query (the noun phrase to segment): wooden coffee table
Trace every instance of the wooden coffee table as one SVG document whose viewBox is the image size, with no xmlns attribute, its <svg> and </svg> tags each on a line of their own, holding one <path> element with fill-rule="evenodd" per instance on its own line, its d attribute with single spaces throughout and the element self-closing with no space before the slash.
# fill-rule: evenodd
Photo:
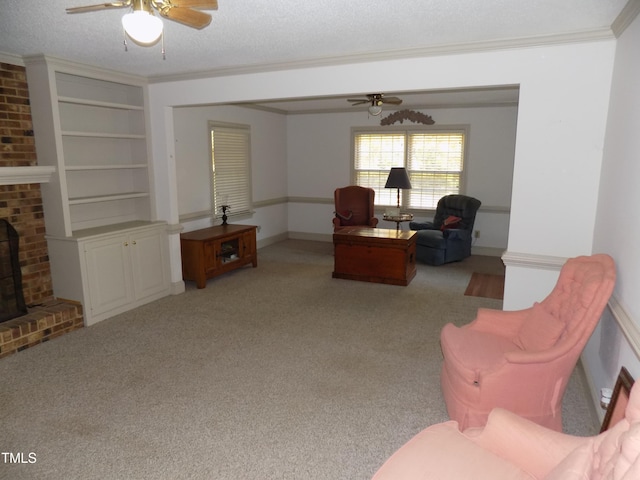
<svg viewBox="0 0 640 480">
<path fill-rule="evenodd" d="M 334 267 L 333 278 L 337 278 L 407 286 L 416 274 L 416 246 L 415 231 L 408 231 L 362 227 L 344 227 L 333 233 L 334 253 Z"/>
</svg>

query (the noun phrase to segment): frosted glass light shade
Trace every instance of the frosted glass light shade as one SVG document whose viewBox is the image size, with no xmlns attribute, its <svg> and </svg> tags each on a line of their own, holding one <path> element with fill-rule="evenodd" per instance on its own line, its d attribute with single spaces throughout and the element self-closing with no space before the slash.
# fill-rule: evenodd
<svg viewBox="0 0 640 480">
<path fill-rule="evenodd" d="M 143 45 L 150 45 L 156 42 L 161 36 L 163 29 L 163 24 L 161 20 L 145 10 L 137 10 L 133 12 L 126 14 L 122 17 L 122 23 L 126 33 L 136 42 Z"/>
<path fill-rule="evenodd" d="M 373 105 L 369 107 L 368 110 L 371 115 L 375 116 L 379 115 L 382 111 L 382 107 L 378 105 Z"/>
</svg>

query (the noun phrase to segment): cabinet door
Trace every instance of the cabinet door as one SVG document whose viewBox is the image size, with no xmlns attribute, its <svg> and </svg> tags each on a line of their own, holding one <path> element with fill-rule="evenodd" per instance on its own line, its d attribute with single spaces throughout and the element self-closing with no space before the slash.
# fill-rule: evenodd
<svg viewBox="0 0 640 480">
<path fill-rule="evenodd" d="M 216 271 L 219 267 L 221 251 L 221 246 L 219 241 L 211 240 L 209 241 L 205 241 L 202 246 L 203 252 L 203 259 L 202 257 L 203 264 L 201 268 L 203 268 L 206 275 Z"/>
<path fill-rule="evenodd" d="M 87 242 L 84 248 L 89 295 L 92 313 L 94 315 L 120 307 L 129 303 L 133 300 L 134 296 L 129 258 L 129 251 L 130 247 L 127 236 L 119 236 Z"/>
<path fill-rule="evenodd" d="M 242 239 L 242 257 L 245 258 L 252 257 L 256 249 L 255 235 L 254 231 L 244 232 Z"/>
<path fill-rule="evenodd" d="M 131 235 L 130 240 L 130 251 L 136 300 L 158 293 L 166 289 L 169 282 L 169 275 L 167 269 L 167 250 L 165 242 L 166 240 L 162 230 L 150 230 Z"/>
</svg>

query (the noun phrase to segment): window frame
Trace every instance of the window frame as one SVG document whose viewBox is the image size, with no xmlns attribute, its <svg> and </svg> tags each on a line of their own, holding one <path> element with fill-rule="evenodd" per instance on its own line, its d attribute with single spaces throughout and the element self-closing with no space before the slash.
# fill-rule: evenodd
<svg viewBox="0 0 640 480">
<path fill-rule="evenodd" d="M 462 169 L 460 175 L 460 179 L 459 194 L 466 194 L 466 187 L 467 183 L 466 179 L 469 166 L 469 136 L 470 126 L 467 124 L 459 125 L 436 125 L 432 126 L 416 125 L 356 127 L 351 127 L 351 184 L 357 185 L 356 152 L 356 136 L 363 134 L 381 135 L 386 134 L 394 135 L 401 134 L 405 135 L 404 156 L 404 167 L 407 167 L 408 152 L 408 142 L 406 140 L 410 134 L 463 134 Z M 400 195 L 401 201 L 400 205 L 403 212 L 432 212 L 436 210 L 436 204 L 431 208 L 408 207 L 411 190 L 401 190 Z M 380 210 L 389 207 L 396 207 L 396 197 L 395 191 L 392 196 L 393 200 L 393 205 L 389 204 L 378 203 L 378 194 L 376 198 L 375 208 Z M 412 172 L 407 168 L 410 177 Z"/>
<path fill-rule="evenodd" d="M 247 124 L 240 124 L 216 121 L 208 121 L 209 165 L 209 174 L 211 189 L 211 216 L 213 220 L 222 219 L 223 213 L 220 207 L 225 204 L 230 206 L 226 213 L 227 217 L 241 217 L 250 216 L 253 212 L 252 186 L 251 149 L 251 126 Z M 223 192 L 218 194 L 216 186 L 214 166 L 215 159 L 214 154 L 213 136 L 216 129 L 219 130 L 226 130 L 241 135 L 245 135 L 246 139 L 244 157 L 244 178 L 243 178 L 247 191 L 240 195 L 244 197 L 240 203 L 241 208 L 234 207 L 234 202 L 229 200 L 225 201 L 222 198 L 230 194 Z"/>
</svg>

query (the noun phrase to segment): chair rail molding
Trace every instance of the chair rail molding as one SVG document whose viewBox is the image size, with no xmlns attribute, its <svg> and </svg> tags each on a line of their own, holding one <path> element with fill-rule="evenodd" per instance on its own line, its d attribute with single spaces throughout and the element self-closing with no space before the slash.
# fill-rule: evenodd
<svg viewBox="0 0 640 480">
<path fill-rule="evenodd" d="M 553 270 L 560 270 L 562 266 L 566 263 L 567 259 L 566 257 L 560 257 L 507 251 L 503 255 L 501 258 L 505 266 L 526 267 L 538 269 Z"/>
<path fill-rule="evenodd" d="M 633 321 L 633 320 L 626 311 L 621 303 L 614 293 L 608 303 L 608 307 L 612 314 L 616 322 L 626 338 L 630 346 L 636 355 L 640 358 L 640 329 L 637 323 Z"/>
</svg>

